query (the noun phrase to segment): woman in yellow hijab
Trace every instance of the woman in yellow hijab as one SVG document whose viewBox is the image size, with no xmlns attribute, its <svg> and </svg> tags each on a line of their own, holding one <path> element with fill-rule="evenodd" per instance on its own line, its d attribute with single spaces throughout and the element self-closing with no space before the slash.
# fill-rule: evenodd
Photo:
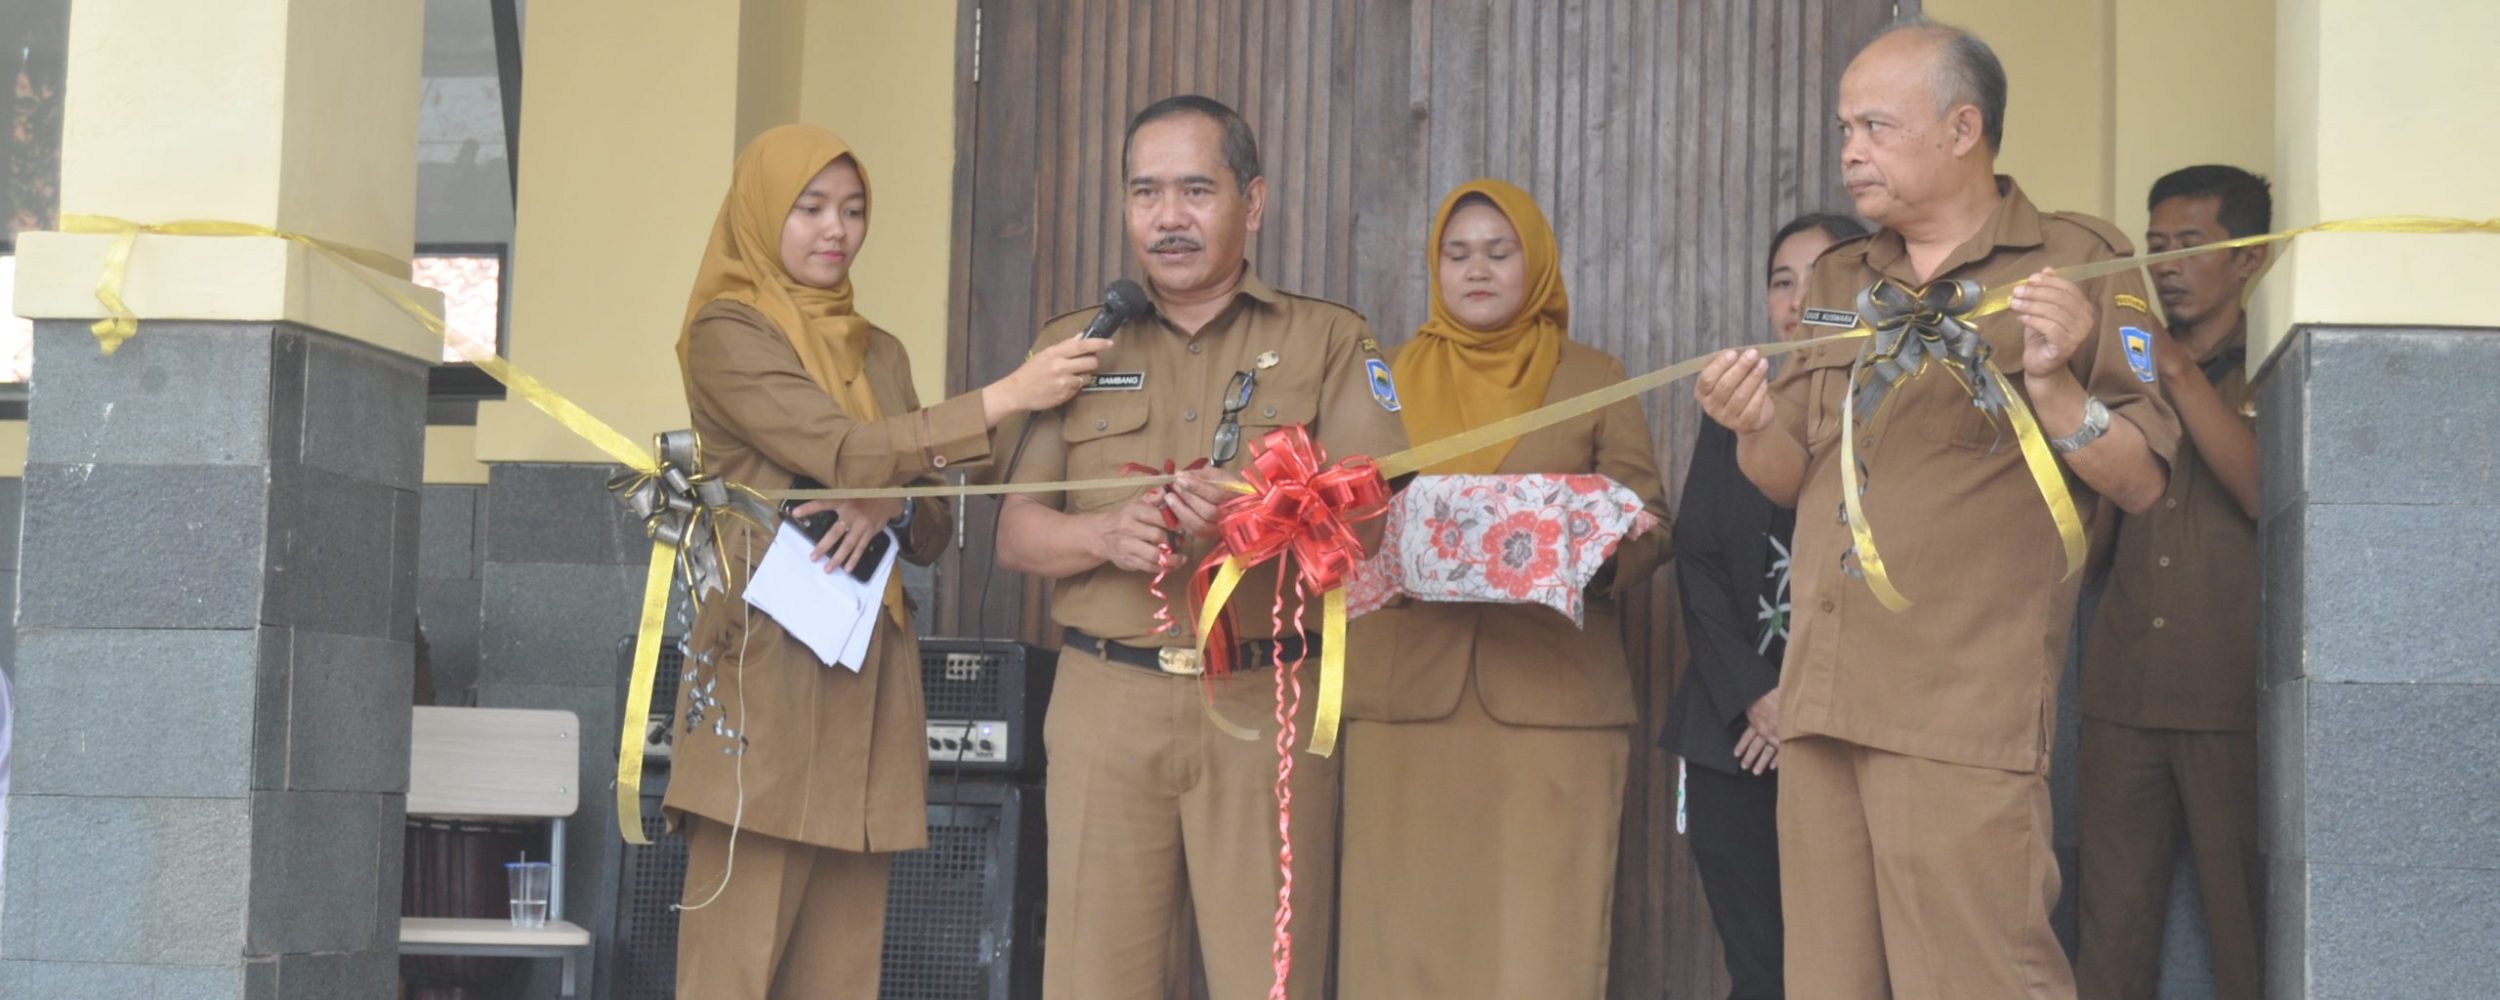
<svg viewBox="0 0 2500 1000">
<path fill-rule="evenodd" d="M 689 855 L 679 939 L 678 996 L 725 1000 L 876 998 L 891 853 L 926 846 L 926 734 L 917 643 L 898 589 L 889 590 L 861 669 L 829 666 L 738 595 L 779 526 L 736 523 L 723 528 L 729 590 L 706 603 L 686 642 L 666 815 L 686 828 Z M 947 465 L 989 457 L 993 427 L 1011 413 L 1056 407 L 1080 389 L 1106 341 L 1070 342 L 1041 352 L 998 383 L 922 409 L 902 342 L 857 314 L 849 272 L 866 238 L 871 202 L 867 171 L 843 141 L 823 129 L 791 124 L 762 133 L 740 155 L 690 296 L 677 353 L 707 472 L 768 492 L 806 480 L 832 488 L 880 488 L 927 481 Z M 893 529 L 903 557 L 925 565 L 941 552 L 949 531 L 949 513 L 940 501 L 856 500 L 807 503 L 795 514 L 838 514 L 813 554 L 830 572 L 858 563 L 872 538 Z"/>
<path fill-rule="evenodd" d="M 1534 604 L 1400 602 L 1359 619 L 1350 636 L 1345 750 L 1338 994 L 1344 1000 L 1506 998 L 1599 999 L 1606 991 L 1617 836 L 1637 707 L 1619 631 L 1616 595 L 1645 580 L 1667 555 L 1666 514 L 1647 419 L 1638 401 L 1627 401 L 1424 470 L 1436 474 L 1603 474 L 1640 496 L 1645 511 L 1586 594 L 1584 624 Z M 1431 315 L 1393 360 L 1408 434 L 1418 445 L 1620 381 L 1626 374 L 1617 359 L 1569 339 L 1570 310 L 1553 233 L 1531 196 L 1507 182 L 1485 179 L 1459 186 L 1440 206 L 1427 251 Z"/>
</svg>

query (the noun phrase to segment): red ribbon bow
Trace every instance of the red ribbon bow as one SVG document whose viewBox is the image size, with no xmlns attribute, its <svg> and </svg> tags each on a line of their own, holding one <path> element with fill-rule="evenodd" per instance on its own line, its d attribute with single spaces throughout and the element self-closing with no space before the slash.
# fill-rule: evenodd
<svg viewBox="0 0 2500 1000">
<path fill-rule="evenodd" d="M 1353 456 L 1332 465 L 1302 426 L 1287 426 L 1271 432 L 1252 444 L 1252 458 L 1242 473 L 1253 492 L 1226 502 L 1219 510 L 1219 545 L 1209 553 L 1192 579 L 1192 607 L 1202 607 L 1214 577 L 1229 557 L 1254 566 L 1291 552 L 1301 581 L 1309 593 L 1324 593 L 1341 585 L 1363 550 L 1350 525 L 1385 514 L 1389 491 L 1376 465 L 1367 457 Z M 1228 609 L 1208 609 L 1205 672 L 1218 675 L 1230 672 L 1237 641 Z"/>
</svg>

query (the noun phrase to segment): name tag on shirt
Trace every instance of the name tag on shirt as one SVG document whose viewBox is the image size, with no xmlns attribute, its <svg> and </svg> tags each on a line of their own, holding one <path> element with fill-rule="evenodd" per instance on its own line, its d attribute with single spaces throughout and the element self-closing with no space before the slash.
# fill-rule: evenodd
<svg viewBox="0 0 2500 1000">
<path fill-rule="evenodd" d="M 1818 308 L 1808 308 L 1803 311 L 1802 322 L 1807 325 L 1846 328 L 1855 328 L 1861 324 L 1855 311 Z"/>
<path fill-rule="evenodd" d="M 1145 374 L 1141 371 L 1135 372 L 1103 372 L 1092 375 L 1081 391 L 1087 392 L 1110 391 L 1134 391 L 1142 389 Z"/>
</svg>

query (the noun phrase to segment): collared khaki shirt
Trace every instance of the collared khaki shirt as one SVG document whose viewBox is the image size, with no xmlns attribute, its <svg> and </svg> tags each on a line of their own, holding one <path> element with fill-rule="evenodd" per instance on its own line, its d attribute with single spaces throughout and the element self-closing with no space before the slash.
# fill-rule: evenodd
<svg viewBox="0 0 2500 1000">
<path fill-rule="evenodd" d="M 2210 731 L 2253 731 L 2257 723 L 2258 529 L 2199 455 L 2191 437 L 2181 437 L 2167 492 L 2151 511 L 2121 519 L 2114 558 L 2086 645 L 2081 684 L 2083 713 L 2097 719 L 2141 728 Z M 2224 402 L 2248 424 L 2244 326 L 2199 362 Z"/>
<path fill-rule="evenodd" d="M 1851 535 L 1842 517 L 1840 426 L 1851 365 L 1866 342 L 1844 342 L 1793 354 L 1774 382 L 1776 429 L 1804 446 L 1809 457 L 1797 512 L 1792 578 L 1793 622 L 1782 678 L 1783 736 L 1824 735 L 1900 754 L 1972 766 L 2031 772 L 2045 766 L 2058 676 L 2065 653 L 2082 573 L 2068 576 L 2059 535 L 2003 415 L 1984 415 L 1955 376 L 1936 367 L 1901 383 L 1857 431 L 1865 513 L 1891 581 L 1914 605 L 1899 612 L 1886 609 L 1852 570 Z M 1972 279 L 1994 288 L 2052 266 L 2069 266 L 2133 253 L 2115 227 L 2084 215 L 2039 212 L 2009 178 L 1999 178 L 2001 202 L 1985 226 L 1946 259 L 1933 280 Z M 2133 423 L 2165 463 L 2173 453 L 2179 425 L 2166 399 L 2130 366 L 2119 329 L 2154 326 L 2139 273 L 2130 271 L 2081 284 L 2099 314 L 2099 329 L 2068 362 L 2076 378 L 2119 419 Z M 1816 264 L 1804 303 L 1815 336 L 1852 324 L 1858 294 L 1882 277 L 1921 286 L 1900 234 L 1885 230 L 1833 246 Z M 2018 394 L 2022 391 L 2023 326 L 2010 309 L 1979 320 L 1976 327 Z M 2091 531 L 2106 530 L 2097 496 L 2069 471 L 2065 482 Z"/>
<path fill-rule="evenodd" d="M 738 597 L 779 527 L 726 518 L 722 528 L 727 591 L 707 600 L 688 638 L 695 678 L 680 685 L 673 776 L 664 805 L 781 839 L 851 851 L 891 852 L 927 844 L 925 716 L 916 641 L 910 629 L 879 613 L 867 663 L 858 671 L 828 667 L 770 617 Z M 771 321 L 744 304 L 717 300 L 695 315 L 685 381 L 692 426 L 701 435 L 706 472 L 761 490 L 785 489 L 801 474 L 834 488 L 876 488 L 934 482 L 938 469 L 987 457 L 991 440 L 979 393 L 969 392 L 922 409 L 916 396 L 904 346 L 883 329 L 870 332 L 861 371 L 885 416 L 858 420 L 811 378 L 789 340 Z M 942 554 L 949 532 L 949 505 L 923 498 L 902 538 L 902 556 L 924 566 Z M 709 692 L 702 715 L 692 714 L 697 692 Z"/>
<path fill-rule="evenodd" d="M 1237 470 L 1248 464 L 1255 442 L 1279 427 L 1303 424 L 1331 460 L 1358 455 L 1376 457 L 1405 448 L 1406 440 L 1386 368 L 1364 318 L 1342 305 L 1276 291 L 1247 270 L 1232 302 L 1194 336 L 1168 322 L 1160 310 L 1119 327 L 1090 387 L 1061 409 L 1036 414 L 1034 430 L 1011 480 L 1020 483 L 1119 477 L 1128 462 L 1159 467 L 1167 459 L 1181 466 L 1211 455 L 1227 384 L 1238 371 L 1256 370 L 1254 391 L 1239 416 L 1241 445 L 1225 468 Z M 1211 544 L 1191 539 L 1179 550 L 1187 559 L 1163 581 L 1179 626 L 1157 636 L 1151 574 L 1126 571 L 1107 563 L 1054 582 L 1052 610 L 1058 623 L 1096 637 L 1139 646 L 1188 645 L 1192 640 L 1187 578 Z M 1268 637 L 1276 582 L 1273 562 L 1245 576 L 1233 601 L 1237 634 L 1245 640 Z M 1130 501 L 1144 491 L 1140 489 L 1037 496 L 1062 510 L 1087 513 Z M 1099 309 L 1089 307 L 1046 323 L 1036 346 L 1050 345 L 1079 333 Z M 1320 594 L 1311 594 L 1307 622 L 1316 640 Z M 1259 370 L 1258 359 L 1271 352 L 1276 363 Z"/>
</svg>

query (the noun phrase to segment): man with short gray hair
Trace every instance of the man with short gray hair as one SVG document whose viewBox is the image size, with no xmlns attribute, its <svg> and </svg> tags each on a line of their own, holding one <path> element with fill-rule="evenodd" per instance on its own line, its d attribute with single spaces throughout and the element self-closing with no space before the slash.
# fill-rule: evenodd
<svg viewBox="0 0 2500 1000">
<path fill-rule="evenodd" d="M 1780 680 L 1778 820 L 1788 996 L 1812 1000 L 2074 998 L 2074 976 L 2048 921 L 2059 887 L 2046 776 L 2058 681 L 2081 582 L 2015 436 L 2014 407 L 2027 405 L 2059 467 L 2051 487 L 2071 492 L 2088 532 L 2110 530 L 2096 498 L 2138 512 L 2161 499 L 2179 425 L 2156 383 L 2147 332 L 2159 330 L 2135 271 L 2076 283 L 2055 270 L 2132 254 L 2126 238 L 2098 218 L 2040 210 L 1993 166 L 2004 123 L 2005 73 L 1985 44 L 1961 30 L 1917 21 L 1878 36 L 1848 66 L 1838 95 L 1844 177 L 1859 212 L 1883 228 L 1831 246 L 1814 265 L 1802 321 L 1829 332 L 1901 317 L 1921 330 L 1824 345 L 1792 354 L 1775 381 L 1757 352 L 1723 354 L 1701 373 L 1696 392 L 1706 413 L 1737 434 L 1738 464 L 1770 500 L 1797 508 L 1791 579 L 1793 618 Z M 2006 310 L 1958 325 L 1921 317 L 1955 306 L 1946 292 L 1958 281 L 1994 288 L 2020 282 Z M 1844 423 L 1853 423 L 1859 511 L 1843 505 Z M 1853 540 L 1853 516 L 1880 546 L 1881 560 Z M 1866 295 L 1883 281 L 1900 294 Z"/>
</svg>

